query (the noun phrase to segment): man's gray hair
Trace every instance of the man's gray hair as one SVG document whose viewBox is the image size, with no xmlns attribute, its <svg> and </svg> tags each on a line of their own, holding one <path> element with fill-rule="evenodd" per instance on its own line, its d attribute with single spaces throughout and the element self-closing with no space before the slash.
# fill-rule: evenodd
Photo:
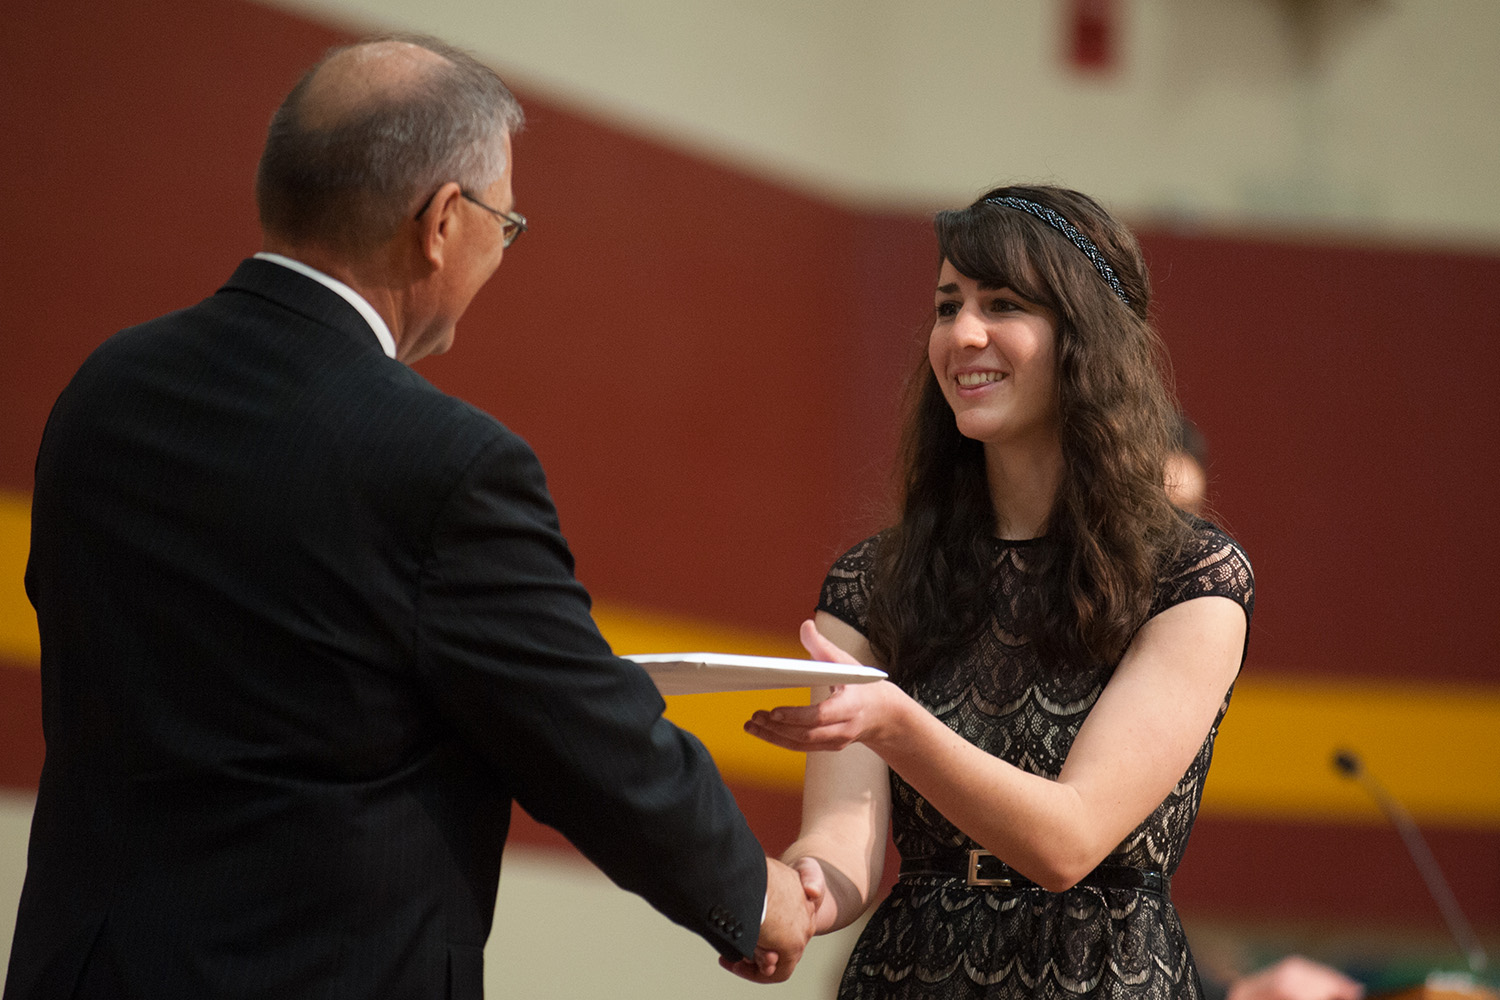
<svg viewBox="0 0 1500 1000">
<path fill-rule="evenodd" d="M 256 179 L 256 197 L 264 231 L 293 243 L 314 243 L 356 255 L 389 241 L 406 218 L 445 182 L 456 181 L 465 191 L 479 193 L 500 179 L 505 167 L 505 136 L 517 133 L 525 121 L 517 99 L 494 72 L 463 51 L 427 36 L 391 35 L 331 50 L 294 88 L 272 118 Z M 359 55 L 355 50 L 384 43 L 411 44 L 442 58 L 426 62 L 404 79 L 330 102 L 318 90 L 318 76 L 332 61 Z"/>
</svg>

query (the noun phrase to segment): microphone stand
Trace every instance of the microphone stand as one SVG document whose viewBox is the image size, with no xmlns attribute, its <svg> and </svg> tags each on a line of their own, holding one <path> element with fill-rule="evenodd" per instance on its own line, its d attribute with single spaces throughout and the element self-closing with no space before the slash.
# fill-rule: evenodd
<svg viewBox="0 0 1500 1000">
<path fill-rule="evenodd" d="M 1415 823 L 1409 814 L 1364 767 L 1358 756 L 1351 751 L 1341 749 L 1333 756 L 1333 764 L 1340 773 L 1362 784 L 1399 832 L 1432 897 L 1437 904 L 1451 933 L 1464 955 L 1471 973 L 1476 976 L 1486 969 L 1487 956 L 1476 935 L 1461 910 L 1439 866 Z"/>
</svg>

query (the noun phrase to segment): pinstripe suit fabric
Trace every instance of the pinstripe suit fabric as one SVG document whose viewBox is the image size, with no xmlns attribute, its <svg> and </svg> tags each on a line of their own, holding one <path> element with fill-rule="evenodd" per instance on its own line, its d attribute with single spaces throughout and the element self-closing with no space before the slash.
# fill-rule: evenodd
<svg viewBox="0 0 1500 1000">
<path fill-rule="evenodd" d="M 45 761 L 5 997 L 477 997 L 512 800 L 564 833 L 611 877 L 733 957 L 753 948 L 765 886 L 764 856 L 700 743 L 661 718 L 662 701 L 640 668 L 615 658 L 593 624 L 537 460 L 527 445 L 490 416 L 443 393 L 385 354 L 355 310 L 327 289 L 274 263 L 250 260 L 208 301 L 113 336 L 86 361 L 54 407 L 39 455 L 27 586 L 41 624 Z M 586 954 L 590 936 L 610 934 L 583 915 L 567 931 Z"/>
</svg>

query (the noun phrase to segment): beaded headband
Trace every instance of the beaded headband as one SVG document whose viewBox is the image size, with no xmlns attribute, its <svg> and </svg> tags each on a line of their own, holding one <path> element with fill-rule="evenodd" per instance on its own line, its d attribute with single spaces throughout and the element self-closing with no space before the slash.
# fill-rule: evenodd
<svg viewBox="0 0 1500 1000">
<path fill-rule="evenodd" d="M 1130 301 L 1109 262 L 1094 243 L 1060 214 L 1051 208 L 1029 200 L 1009 196 L 985 198 L 985 202 L 1026 212 L 1042 220 L 1066 236 L 1091 262 L 1098 273 L 1110 286 L 1124 304 L 1130 306 Z"/>
</svg>

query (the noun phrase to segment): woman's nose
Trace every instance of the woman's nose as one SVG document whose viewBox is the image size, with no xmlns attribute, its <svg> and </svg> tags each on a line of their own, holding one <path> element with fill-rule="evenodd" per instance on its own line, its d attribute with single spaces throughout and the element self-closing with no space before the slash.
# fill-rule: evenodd
<svg viewBox="0 0 1500 1000">
<path fill-rule="evenodd" d="M 966 347 L 984 347 L 988 342 L 988 330 L 983 320 L 970 309 L 966 308 L 960 311 L 953 324 L 953 333 L 957 346 Z"/>
</svg>

